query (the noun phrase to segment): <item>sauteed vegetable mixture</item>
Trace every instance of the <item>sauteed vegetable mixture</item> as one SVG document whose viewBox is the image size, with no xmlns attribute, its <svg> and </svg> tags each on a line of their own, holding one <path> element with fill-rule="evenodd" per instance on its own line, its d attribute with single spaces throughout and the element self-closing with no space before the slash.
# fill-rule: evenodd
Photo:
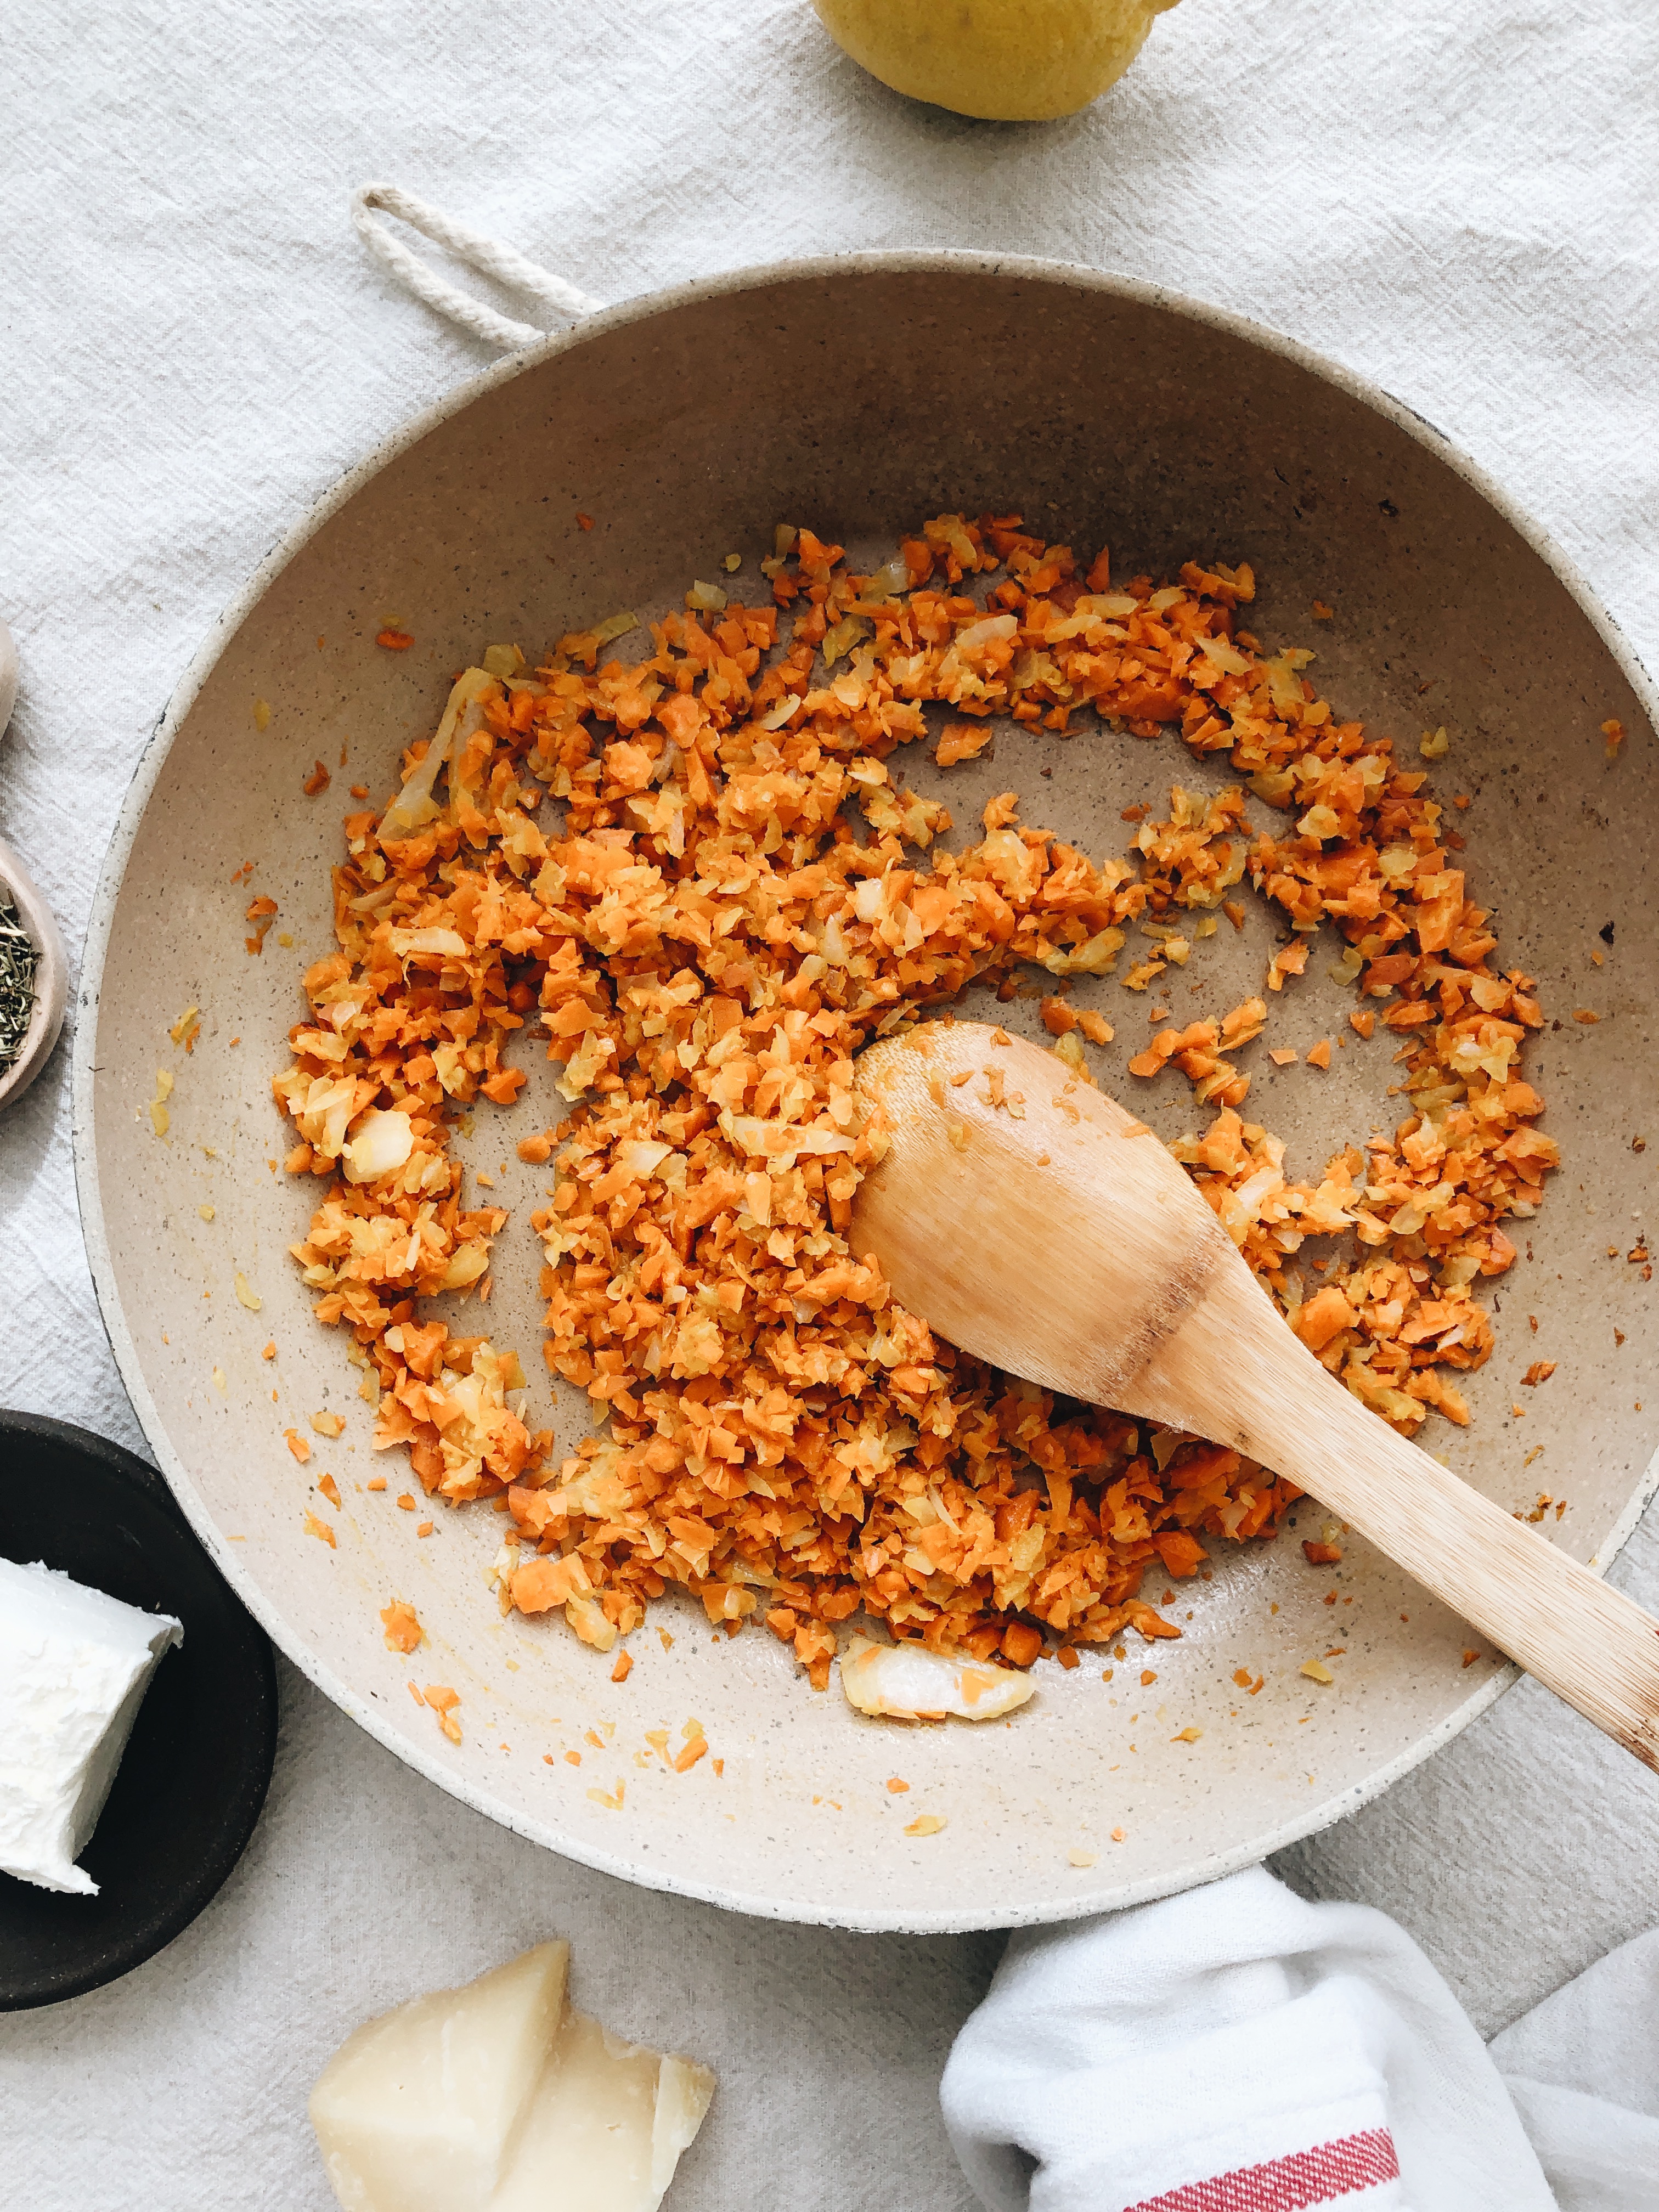
<svg viewBox="0 0 1659 2212">
<path fill-rule="evenodd" d="M 935 1650 L 1012 1661 L 1179 1629 L 1158 1602 L 1222 1540 L 1273 1535 L 1296 1491 L 1233 1451 L 1054 1397 L 960 1353 L 894 1302 L 847 1237 L 856 1185 L 884 1143 L 853 1087 L 858 1049 L 980 981 L 1006 1000 L 1034 977 L 1054 1050 L 1079 1082 L 1111 1025 L 1072 1001 L 1073 978 L 1111 976 L 1137 993 L 1181 970 L 1204 938 L 1242 924 L 1247 880 L 1296 931 L 1243 1004 L 1158 1034 L 1127 1065 L 1147 1085 L 1184 1077 L 1203 1126 L 1175 1148 L 1250 1263 L 1324 1364 L 1397 1427 L 1468 1416 L 1455 1376 L 1486 1358 L 1492 1329 L 1474 1288 L 1516 1257 L 1505 1221 L 1533 1212 L 1557 1154 L 1518 1059 L 1540 1013 L 1527 975 L 1503 969 L 1425 769 L 1316 696 L 1302 648 L 1267 653 L 1248 628 L 1252 571 L 1189 563 L 1165 586 L 1043 544 L 1013 517 L 939 516 L 870 575 L 807 531 L 780 530 L 763 606 L 700 582 L 648 636 L 630 614 L 565 638 L 541 667 L 499 646 L 457 680 L 434 738 L 410 749 L 392 804 L 349 816 L 335 896 L 338 951 L 306 975 L 309 1011 L 275 1091 L 299 1139 L 286 1164 L 326 1185 L 296 1259 L 379 1395 L 378 1444 L 405 1447 L 424 1490 L 449 1506 L 505 1492 L 509 1521 L 495 1571 L 502 1608 L 549 1612 L 606 1650 L 672 1583 L 696 1593 L 714 1624 L 764 1623 L 823 1687 L 842 1623 L 861 1613 Z M 1094 858 L 1023 817 L 1012 791 L 986 805 L 977 842 L 947 850 L 945 806 L 904 787 L 903 748 L 927 741 L 945 766 L 982 752 L 999 715 L 1086 740 L 1095 715 L 1228 759 L 1240 781 L 1209 798 L 1176 787 L 1166 819 L 1134 819 L 1124 854 Z M 475 1101 L 545 1097 L 524 1028 L 544 1035 L 564 1121 L 520 1143 L 526 1160 L 557 1159 L 541 1237 L 548 1365 L 588 1395 L 602 1429 L 560 1465 L 518 1410 L 519 1358 L 459 1325 L 465 1299 L 487 1301 L 503 1209 L 465 1200 L 452 1136 Z M 1395 1047 L 1404 1116 L 1392 1134 L 1336 1151 L 1316 1181 L 1287 1181 L 1281 1141 L 1251 1117 L 1241 1055 L 1312 957 L 1354 988 L 1352 1032 Z"/>
</svg>

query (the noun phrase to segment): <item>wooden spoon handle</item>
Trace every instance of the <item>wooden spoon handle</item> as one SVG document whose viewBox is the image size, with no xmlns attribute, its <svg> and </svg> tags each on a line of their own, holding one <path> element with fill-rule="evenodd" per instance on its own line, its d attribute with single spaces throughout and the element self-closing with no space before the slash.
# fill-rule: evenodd
<svg viewBox="0 0 1659 2212">
<path fill-rule="evenodd" d="M 1649 1765 L 1659 1770 L 1659 1622 L 1544 1537 L 1462 1481 L 1371 1413 L 1310 1358 L 1281 1379 L 1291 1385 L 1261 1441 L 1262 1457 L 1354 1528 L 1524 1668 Z"/>
</svg>

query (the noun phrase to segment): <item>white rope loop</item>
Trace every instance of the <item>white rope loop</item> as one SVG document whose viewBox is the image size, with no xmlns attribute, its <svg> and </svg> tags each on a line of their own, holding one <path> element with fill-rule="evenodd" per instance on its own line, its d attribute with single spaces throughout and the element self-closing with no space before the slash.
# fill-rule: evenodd
<svg viewBox="0 0 1659 2212">
<path fill-rule="evenodd" d="M 383 265 L 424 303 L 484 341 L 504 349 L 516 349 L 540 341 L 548 333 L 535 325 L 514 320 L 459 289 L 421 259 L 377 216 L 377 211 L 392 216 L 502 285 L 539 300 L 559 314 L 578 318 L 598 311 L 604 304 L 504 244 L 453 221 L 436 209 L 390 183 L 378 182 L 360 186 L 352 198 L 353 221 L 362 241 Z"/>
</svg>

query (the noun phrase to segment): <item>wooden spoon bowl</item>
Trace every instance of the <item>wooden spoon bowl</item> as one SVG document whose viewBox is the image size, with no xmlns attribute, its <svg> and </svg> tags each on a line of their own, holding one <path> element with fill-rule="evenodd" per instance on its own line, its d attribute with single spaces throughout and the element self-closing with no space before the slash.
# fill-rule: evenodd
<svg viewBox="0 0 1659 2212">
<path fill-rule="evenodd" d="M 1208 1437 L 1274 1469 L 1332 1509 L 1522 1665 L 1650 1765 L 1659 1768 L 1659 1625 L 1584 1567 L 1449 1473 L 1355 1399 L 1297 1340 L 1180 1164 L 1146 1125 L 1037 1046 L 978 1024 L 931 1023 L 872 1047 L 860 1058 L 860 1088 L 888 1121 L 891 1147 L 858 1194 L 852 1239 L 855 1253 L 874 1255 L 899 1302 L 963 1349 L 1051 1389 Z"/>
</svg>

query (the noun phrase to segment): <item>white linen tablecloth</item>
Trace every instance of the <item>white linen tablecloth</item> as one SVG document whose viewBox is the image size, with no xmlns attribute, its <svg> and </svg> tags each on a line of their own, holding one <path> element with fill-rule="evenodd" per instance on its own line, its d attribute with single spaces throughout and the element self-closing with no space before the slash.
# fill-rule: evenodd
<svg viewBox="0 0 1659 2212">
<path fill-rule="evenodd" d="M 387 176 L 609 299 L 745 262 L 861 246 L 956 245 L 1065 256 L 1174 285 L 1274 325 L 1376 379 L 1447 430 L 1545 521 L 1657 668 L 1659 173 L 1659 15 L 1645 0 L 1325 2 L 1182 0 L 1127 81 L 1085 115 L 1050 126 L 981 125 L 902 102 L 837 54 L 802 0 L 42 0 L 8 14 L 0 57 L 0 604 L 23 655 L 21 705 L 0 761 L 0 830 L 30 863 L 76 947 L 123 789 L 179 671 L 257 559 L 364 448 L 489 357 L 401 293 L 362 253 L 346 221 L 351 186 Z M 994 1965 L 998 1940 L 884 1941 L 775 1928 L 626 1888 L 537 1851 L 411 1777 L 284 1668 L 285 1729 L 269 1812 L 246 1860 L 210 1911 L 163 1955 L 117 1986 L 63 2008 L 0 2020 L 7 2198 L 48 2212 L 323 2212 L 330 2199 L 302 2114 L 310 2080 L 350 2025 L 412 1990 L 463 1978 L 549 1932 L 575 1938 L 580 2001 L 622 2029 L 691 2050 L 720 2070 L 720 2098 L 675 2186 L 677 2212 L 786 2200 L 796 2212 L 871 2203 L 927 2212 L 969 2205 L 935 2105 L 943 2055 Z M 1528 1684 L 1381 1802 L 1279 1863 L 1299 1888 L 1382 1905 L 1419 1940 L 1487 2034 L 1657 1916 L 1653 1779 Z M 0 1129 L 0 1398 L 141 1443 L 100 1331 L 76 1219 L 64 1050 Z M 1659 1550 L 1651 1525 L 1629 1547 L 1614 1579 L 1659 1605 Z"/>
</svg>

